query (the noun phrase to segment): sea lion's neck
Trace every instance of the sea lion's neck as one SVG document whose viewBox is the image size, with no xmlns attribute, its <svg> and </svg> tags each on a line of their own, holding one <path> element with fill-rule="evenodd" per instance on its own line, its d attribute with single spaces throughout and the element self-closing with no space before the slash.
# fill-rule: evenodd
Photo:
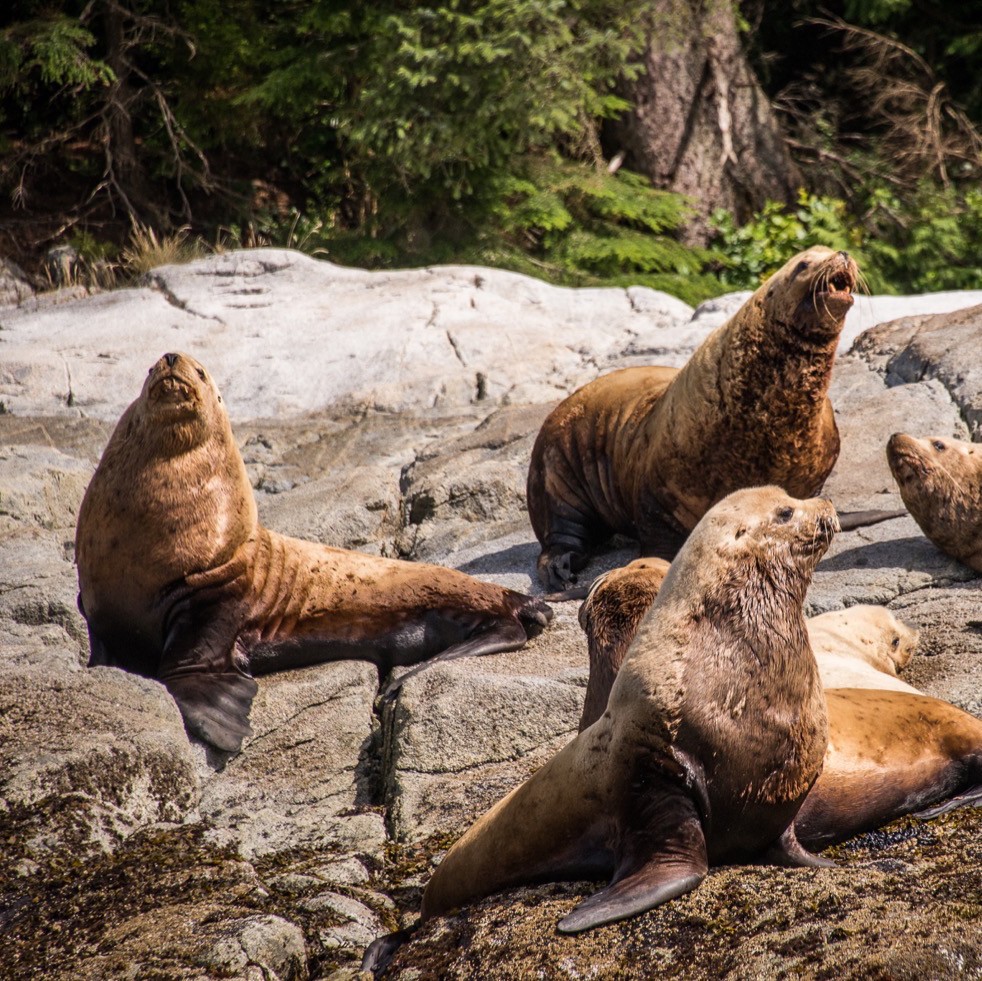
<svg viewBox="0 0 982 981">
<path fill-rule="evenodd" d="M 829 387 L 838 343 L 838 334 L 815 337 L 798 332 L 793 323 L 765 315 L 762 302 L 744 308 L 726 325 L 730 340 L 723 348 L 719 365 L 721 388 L 733 409 L 754 410 L 765 401 L 769 412 L 782 419 L 806 421 L 821 410 Z"/>
</svg>

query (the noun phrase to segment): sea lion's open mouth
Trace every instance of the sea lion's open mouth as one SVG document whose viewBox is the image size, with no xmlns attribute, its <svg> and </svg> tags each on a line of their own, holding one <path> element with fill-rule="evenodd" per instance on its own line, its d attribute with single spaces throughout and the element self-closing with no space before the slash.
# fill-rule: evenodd
<svg viewBox="0 0 982 981">
<path fill-rule="evenodd" d="M 829 300 L 845 303 L 851 306 L 856 283 L 852 272 L 846 268 L 820 280 L 815 291 L 815 298 L 827 304 Z"/>
</svg>

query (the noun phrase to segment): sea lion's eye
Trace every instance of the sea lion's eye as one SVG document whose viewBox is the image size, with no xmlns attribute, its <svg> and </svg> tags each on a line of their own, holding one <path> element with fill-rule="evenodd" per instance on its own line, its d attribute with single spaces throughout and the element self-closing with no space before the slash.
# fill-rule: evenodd
<svg viewBox="0 0 982 981">
<path fill-rule="evenodd" d="M 899 637 L 895 637 L 892 642 L 891 646 L 895 649 L 899 647 L 900 642 L 900 638 Z"/>
<path fill-rule="evenodd" d="M 790 521 L 794 514 L 794 509 L 790 507 L 783 507 L 776 512 L 775 515 L 776 519 L 782 524 Z"/>
<path fill-rule="evenodd" d="M 795 279 L 799 274 L 806 270 L 809 266 L 809 262 L 804 260 L 797 265 L 791 275 L 791 280 Z"/>
<path fill-rule="evenodd" d="M 197 368 L 197 373 L 199 377 L 202 381 L 206 381 L 206 375 L 205 371 L 199 368 L 198 370 Z"/>
<path fill-rule="evenodd" d="M 945 450 L 945 443 L 940 440 L 935 440 L 931 443 L 935 449 L 940 452 Z"/>
</svg>

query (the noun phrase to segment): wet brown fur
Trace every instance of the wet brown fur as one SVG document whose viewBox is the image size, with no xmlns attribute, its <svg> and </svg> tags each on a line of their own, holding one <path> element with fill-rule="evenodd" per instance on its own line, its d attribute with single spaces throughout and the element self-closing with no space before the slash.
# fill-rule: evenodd
<svg viewBox="0 0 982 981">
<path fill-rule="evenodd" d="M 888 461 L 905 505 L 926 536 L 941 550 L 978 572 L 982 572 L 982 448 L 979 444 L 942 436 L 918 438 L 898 433 L 890 438 L 887 449 Z"/>
<path fill-rule="evenodd" d="M 769 279 L 727 323 L 708 337 L 681 370 L 663 367 L 628 368 L 606 375 L 576 391 L 546 418 L 533 449 L 527 487 L 530 520 L 542 546 L 539 574 L 549 587 L 562 588 L 584 564 L 589 552 L 616 531 L 640 539 L 643 554 L 670 558 L 682 539 L 713 504 L 740 487 L 777 484 L 794 497 L 808 497 L 818 493 L 838 457 L 839 439 L 828 391 L 839 334 L 853 299 L 849 290 L 828 290 L 832 277 L 847 277 L 853 286 L 859 271 L 849 256 L 819 246 L 797 255 Z"/>
<path fill-rule="evenodd" d="M 151 369 L 140 397 L 125 411 L 105 450 L 79 511 L 76 540 L 80 606 L 89 625 L 92 664 L 115 665 L 163 680 L 177 700 L 190 730 L 220 748 L 234 751 L 249 730 L 247 717 L 255 686 L 249 674 L 347 657 L 372 660 L 382 671 L 470 645 L 490 654 L 496 630 L 505 638 L 497 650 L 516 649 L 546 624 L 551 612 L 541 602 L 450 569 L 382 558 L 285 537 L 261 527 L 251 486 L 218 390 L 204 368 L 188 355 L 165 355 Z"/>
<path fill-rule="evenodd" d="M 801 850 L 790 831 L 794 815 L 819 772 L 827 741 L 824 701 L 800 606 L 813 569 L 838 524 L 829 502 L 793 500 L 775 486 L 738 491 L 712 509 L 693 532 L 673 564 L 615 679 L 605 713 L 534 775 L 481 818 L 451 850 L 435 872 L 422 898 L 424 919 L 520 882 L 614 873 L 614 882 L 561 921 L 560 930 L 572 932 L 639 912 L 696 886 L 712 863 L 755 859 L 807 865 L 816 861 Z"/>
</svg>

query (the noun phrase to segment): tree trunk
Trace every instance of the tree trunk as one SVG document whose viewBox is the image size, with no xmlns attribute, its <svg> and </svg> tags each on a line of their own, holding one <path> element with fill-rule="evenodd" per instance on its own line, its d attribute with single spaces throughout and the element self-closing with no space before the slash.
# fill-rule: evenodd
<svg viewBox="0 0 982 981">
<path fill-rule="evenodd" d="M 129 52 L 124 21 L 126 11 L 112 0 L 104 5 L 104 24 L 106 43 L 106 62 L 117 77 L 110 89 L 106 107 L 106 154 L 107 174 L 117 193 L 122 199 L 132 221 L 137 221 L 148 199 L 146 176 L 139 157 L 133 126 L 132 108 L 136 95 L 130 83 L 130 69 L 127 58 Z"/>
<path fill-rule="evenodd" d="M 751 68 L 739 39 L 733 0 L 653 0 L 653 23 L 642 72 L 627 88 L 633 108 L 609 129 L 613 152 L 624 151 L 626 166 L 648 176 L 656 186 L 691 196 L 698 215 L 686 234 L 690 244 L 705 244 L 709 234 L 707 217 L 715 208 L 726 208 L 743 221 L 761 208 L 767 199 L 791 202 L 803 179 L 789 155 L 779 123 Z"/>
</svg>

